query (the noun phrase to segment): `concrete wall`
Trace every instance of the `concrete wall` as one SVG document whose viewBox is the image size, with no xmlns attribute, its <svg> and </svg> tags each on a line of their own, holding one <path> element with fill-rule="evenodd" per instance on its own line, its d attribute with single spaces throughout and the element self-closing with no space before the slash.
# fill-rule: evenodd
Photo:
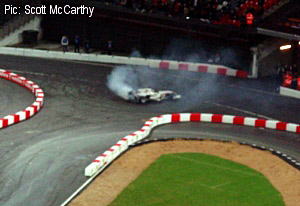
<svg viewBox="0 0 300 206">
<path fill-rule="evenodd" d="M 22 42 L 22 32 L 26 30 L 32 30 L 39 31 L 39 36 L 38 38 L 40 39 L 42 35 L 42 30 L 40 25 L 41 21 L 41 17 L 37 16 L 32 20 L 27 23 L 23 26 L 13 32 L 7 36 L 0 40 L 0 46 L 7 46 L 17 44 Z"/>
<path fill-rule="evenodd" d="M 280 94 L 284 96 L 292 97 L 300 99 L 300 91 L 297 90 L 284 87 L 280 87 Z"/>
</svg>

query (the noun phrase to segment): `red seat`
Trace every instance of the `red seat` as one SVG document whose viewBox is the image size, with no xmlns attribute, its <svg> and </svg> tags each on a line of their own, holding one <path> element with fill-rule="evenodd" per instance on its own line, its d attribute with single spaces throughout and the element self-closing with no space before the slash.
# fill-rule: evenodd
<svg viewBox="0 0 300 206">
<path fill-rule="evenodd" d="M 241 7 L 240 5 L 241 10 L 247 9 L 246 8 L 247 6 L 245 4 L 241 4 Z"/>
</svg>

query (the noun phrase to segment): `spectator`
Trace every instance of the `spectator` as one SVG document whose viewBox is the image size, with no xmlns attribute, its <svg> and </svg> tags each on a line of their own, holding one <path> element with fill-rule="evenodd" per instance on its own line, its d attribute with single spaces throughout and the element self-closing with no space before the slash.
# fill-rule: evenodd
<svg viewBox="0 0 300 206">
<path fill-rule="evenodd" d="M 221 62 L 221 58 L 219 53 L 217 53 L 214 58 L 214 63 L 220 63 Z"/>
<path fill-rule="evenodd" d="M 79 54 L 80 50 L 80 37 L 77 35 L 76 34 L 74 41 L 75 46 L 74 51 L 74 52 L 78 52 Z"/>
<path fill-rule="evenodd" d="M 289 72 L 285 74 L 283 83 L 283 87 L 291 87 L 291 86 L 293 79 L 293 78 L 290 72 Z"/>
<path fill-rule="evenodd" d="M 188 17 L 189 11 L 189 10 L 186 4 L 184 4 L 183 17 Z"/>
<path fill-rule="evenodd" d="M 283 65 L 278 65 L 276 69 L 277 71 L 277 75 L 278 79 L 277 77 L 278 85 L 282 85 L 284 76 L 284 70 L 285 70 Z M 279 92 L 279 87 L 278 90 Z"/>
<path fill-rule="evenodd" d="M 297 65 L 295 63 L 292 67 L 292 71 L 291 69 L 293 75 L 296 75 L 297 73 Z"/>
<path fill-rule="evenodd" d="M 67 36 L 65 35 L 64 34 L 61 40 L 61 44 L 63 48 L 63 52 L 67 52 L 68 50 L 69 41 Z"/>
<path fill-rule="evenodd" d="M 85 53 L 89 53 L 90 45 L 90 44 L 89 40 L 86 40 L 84 45 Z"/>
<path fill-rule="evenodd" d="M 107 53 L 108 55 L 112 55 L 113 45 L 112 41 L 110 40 L 109 39 L 107 46 Z"/>
<path fill-rule="evenodd" d="M 246 16 L 247 25 L 250 26 L 252 26 L 254 18 L 253 14 L 250 12 L 248 12 Z"/>
<path fill-rule="evenodd" d="M 231 11 L 235 12 L 238 5 L 237 2 L 237 0 L 231 0 L 231 8 L 230 6 Z"/>
<path fill-rule="evenodd" d="M 208 63 L 214 63 L 214 56 L 212 54 L 208 59 Z"/>
<path fill-rule="evenodd" d="M 178 16 L 180 11 L 180 6 L 182 5 L 178 2 L 175 2 L 174 7 L 174 16 Z"/>
<path fill-rule="evenodd" d="M 249 1 L 243 0 L 118 0 L 120 6 L 126 7 L 132 10 L 138 11 L 142 13 L 164 13 L 168 16 L 187 17 L 195 18 L 199 19 L 204 22 L 218 24 L 227 24 L 239 26 L 243 25 L 244 26 L 248 25 L 251 26 L 256 18 L 257 15 L 262 15 L 265 10 L 269 8 L 268 3 L 270 1 L 262 0 Z M 272 2 L 280 2 L 275 0 Z M 113 1 L 111 0 L 105 0 L 108 1 Z"/>
</svg>

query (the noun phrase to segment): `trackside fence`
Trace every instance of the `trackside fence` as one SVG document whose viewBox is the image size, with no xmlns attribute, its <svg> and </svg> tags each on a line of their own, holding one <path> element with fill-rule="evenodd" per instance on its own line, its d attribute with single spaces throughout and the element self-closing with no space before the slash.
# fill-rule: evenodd
<svg viewBox="0 0 300 206">
<path fill-rule="evenodd" d="M 55 51 L 42 50 L 21 48 L 7 47 L 0 47 L 0 54 L 12 55 L 29 57 L 33 57 L 53 59 L 72 60 L 90 62 L 106 63 L 115 64 L 133 65 L 138 66 L 144 66 L 152 68 L 166 69 L 173 70 L 179 70 L 195 72 L 211 73 L 221 75 L 238 77 L 239 78 L 248 78 L 248 72 L 241 70 L 236 70 L 222 65 L 208 64 L 188 62 L 183 62 L 167 60 L 150 59 L 133 57 L 117 56 L 79 53 Z"/>
</svg>

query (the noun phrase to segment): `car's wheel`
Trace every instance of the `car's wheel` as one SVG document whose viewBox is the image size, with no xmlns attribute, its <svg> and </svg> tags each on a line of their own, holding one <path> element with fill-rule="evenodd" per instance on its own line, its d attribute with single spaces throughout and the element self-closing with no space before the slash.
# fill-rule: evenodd
<svg viewBox="0 0 300 206">
<path fill-rule="evenodd" d="M 140 103 L 144 104 L 145 103 L 147 102 L 147 98 L 140 98 Z"/>
<path fill-rule="evenodd" d="M 170 100 L 174 100 L 174 94 L 167 94 L 165 97 L 165 99 Z"/>
<path fill-rule="evenodd" d="M 135 97 L 134 100 L 135 103 L 140 103 L 140 98 Z"/>
</svg>

